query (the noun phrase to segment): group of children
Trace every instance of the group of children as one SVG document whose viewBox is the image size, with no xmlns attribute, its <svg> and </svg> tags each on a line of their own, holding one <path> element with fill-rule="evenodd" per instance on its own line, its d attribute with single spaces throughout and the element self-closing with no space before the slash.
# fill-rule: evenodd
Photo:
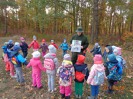
<svg viewBox="0 0 133 99">
<path fill-rule="evenodd" d="M 77 60 L 75 64 L 72 64 L 70 54 L 67 54 L 67 50 L 69 50 L 69 47 L 67 43 L 65 38 L 63 42 L 60 46 L 61 49 L 62 47 L 63 53 L 63 60 L 61 64 L 59 65 L 58 59 L 56 53 L 58 46 L 53 42 L 55 41 L 51 40 L 51 44 L 48 46 L 43 38 L 42 43 L 39 47 L 39 44 L 36 39 L 36 36 L 33 36 L 33 40 L 29 46 L 28 45 L 23 37 L 20 38 L 21 42 L 21 43 L 16 42 L 14 45 L 12 40 L 9 40 L 9 42 L 5 42 L 4 46 L 2 47 L 4 54 L 3 59 L 6 65 L 6 71 L 10 71 L 10 73 L 11 77 L 15 77 L 19 83 L 23 83 L 25 81 L 23 75 L 22 68 L 22 64 L 26 65 L 26 68 L 32 67 L 32 86 L 36 88 L 37 87 L 38 89 L 43 88 L 41 81 L 41 71 L 46 72 L 48 80 L 48 92 L 52 93 L 56 90 L 55 85 L 55 77 L 57 76 L 59 79 L 59 85 L 61 97 L 66 99 L 70 99 L 70 96 L 72 92 L 72 82 L 74 79 L 75 83 L 75 88 L 74 90 L 76 99 L 77 98 L 82 98 L 83 92 L 84 81 L 86 80 L 88 85 L 89 83 L 90 85 L 91 93 L 88 99 L 97 99 L 100 85 L 104 83 L 104 79 L 108 79 L 108 88 L 107 93 L 112 93 L 113 91 L 113 85 L 115 84 L 122 79 L 122 76 L 123 70 L 125 66 L 125 62 L 121 55 L 121 48 L 119 47 L 107 45 L 105 48 L 104 54 L 101 53 L 101 49 L 98 43 L 95 44 L 94 49 L 90 52 L 93 52 L 94 57 L 93 58 L 93 65 L 90 70 L 90 73 L 87 64 L 85 64 L 85 56 L 79 54 Z M 30 48 L 33 47 L 33 50 L 32 57 L 29 62 L 27 62 L 26 57 L 28 53 L 28 48 Z M 44 59 L 43 65 L 40 58 L 41 57 L 41 53 L 37 50 L 42 49 L 42 55 Z M 20 54 L 20 50 L 22 50 L 23 54 L 23 55 Z M 15 74 L 14 72 L 15 69 Z"/>
</svg>

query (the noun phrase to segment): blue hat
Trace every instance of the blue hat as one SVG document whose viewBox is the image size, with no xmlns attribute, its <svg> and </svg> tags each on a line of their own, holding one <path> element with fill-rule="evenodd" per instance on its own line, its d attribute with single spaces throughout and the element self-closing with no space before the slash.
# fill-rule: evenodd
<svg viewBox="0 0 133 99">
<path fill-rule="evenodd" d="M 13 47 L 13 50 L 19 52 L 17 51 L 21 50 L 21 47 L 16 45 Z"/>
<path fill-rule="evenodd" d="M 11 44 L 13 43 L 13 40 L 9 40 L 8 43 Z"/>
<path fill-rule="evenodd" d="M 108 58 L 110 62 L 117 62 L 116 56 L 114 54 L 110 54 L 109 56 L 108 54 Z"/>
</svg>

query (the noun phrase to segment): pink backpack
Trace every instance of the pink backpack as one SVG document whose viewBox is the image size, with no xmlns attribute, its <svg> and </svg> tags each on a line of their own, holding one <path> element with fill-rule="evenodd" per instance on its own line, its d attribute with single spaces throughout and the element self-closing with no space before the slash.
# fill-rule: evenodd
<svg viewBox="0 0 133 99">
<path fill-rule="evenodd" d="M 53 59 L 48 58 L 50 59 L 45 59 L 44 62 L 44 68 L 46 68 L 48 70 L 54 70 L 55 68 L 54 62 Z"/>
</svg>

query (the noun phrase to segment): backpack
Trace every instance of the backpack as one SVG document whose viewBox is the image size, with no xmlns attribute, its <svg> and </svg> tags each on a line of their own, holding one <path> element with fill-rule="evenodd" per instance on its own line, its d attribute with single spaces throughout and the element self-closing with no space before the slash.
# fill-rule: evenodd
<svg viewBox="0 0 133 99">
<path fill-rule="evenodd" d="M 126 62 L 126 61 L 123 57 L 122 60 L 122 68 L 126 68 L 127 67 Z"/>
<path fill-rule="evenodd" d="M 66 67 L 62 66 L 60 69 L 59 75 L 61 79 L 65 81 L 69 81 L 71 76 L 72 76 L 73 73 L 72 68 L 73 67 Z"/>
<path fill-rule="evenodd" d="M 75 76 L 75 78 L 79 81 L 80 81 L 84 80 L 85 76 L 86 75 L 81 72 L 76 71 Z"/>
<path fill-rule="evenodd" d="M 94 81 L 96 85 L 100 85 L 104 83 L 104 73 L 105 75 L 104 70 L 102 73 L 101 71 L 97 71 L 94 77 Z"/>
<path fill-rule="evenodd" d="M 12 65 L 18 65 L 19 63 L 19 62 L 16 56 L 14 56 L 11 58 L 11 62 L 14 64 Z"/>
<path fill-rule="evenodd" d="M 44 62 L 44 67 L 48 70 L 54 70 L 55 68 L 54 62 L 53 59 L 52 59 L 48 58 L 50 59 L 45 59 Z"/>
</svg>

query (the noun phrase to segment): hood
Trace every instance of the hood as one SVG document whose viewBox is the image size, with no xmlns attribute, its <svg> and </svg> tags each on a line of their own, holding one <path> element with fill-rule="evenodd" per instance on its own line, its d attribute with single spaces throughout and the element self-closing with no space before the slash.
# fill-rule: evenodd
<svg viewBox="0 0 133 99">
<path fill-rule="evenodd" d="M 12 44 L 13 42 L 13 40 L 9 40 L 8 43 L 8 44 Z"/>
<path fill-rule="evenodd" d="M 117 63 L 118 62 L 115 55 L 113 54 L 109 54 L 111 55 L 108 55 L 109 62 L 113 63 Z"/>
<path fill-rule="evenodd" d="M 94 47 L 97 48 L 99 47 L 99 44 L 97 43 L 96 42 Z"/>
<path fill-rule="evenodd" d="M 104 65 L 102 64 L 94 64 L 93 67 L 94 68 L 98 71 L 104 71 L 105 69 Z"/>
<path fill-rule="evenodd" d="M 76 64 L 83 64 L 85 60 L 85 56 L 83 55 L 78 55 L 77 61 Z"/>
<path fill-rule="evenodd" d="M 52 59 L 56 58 L 56 54 L 54 53 L 47 53 L 44 57 L 44 58 L 48 58 Z"/>
<path fill-rule="evenodd" d="M 62 65 L 65 67 L 72 67 L 72 62 L 68 60 L 63 60 Z"/>
<path fill-rule="evenodd" d="M 112 54 L 113 52 L 112 46 L 107 46 L 108 50 L 109 50 L 108 54 Z"/>
</svg>

